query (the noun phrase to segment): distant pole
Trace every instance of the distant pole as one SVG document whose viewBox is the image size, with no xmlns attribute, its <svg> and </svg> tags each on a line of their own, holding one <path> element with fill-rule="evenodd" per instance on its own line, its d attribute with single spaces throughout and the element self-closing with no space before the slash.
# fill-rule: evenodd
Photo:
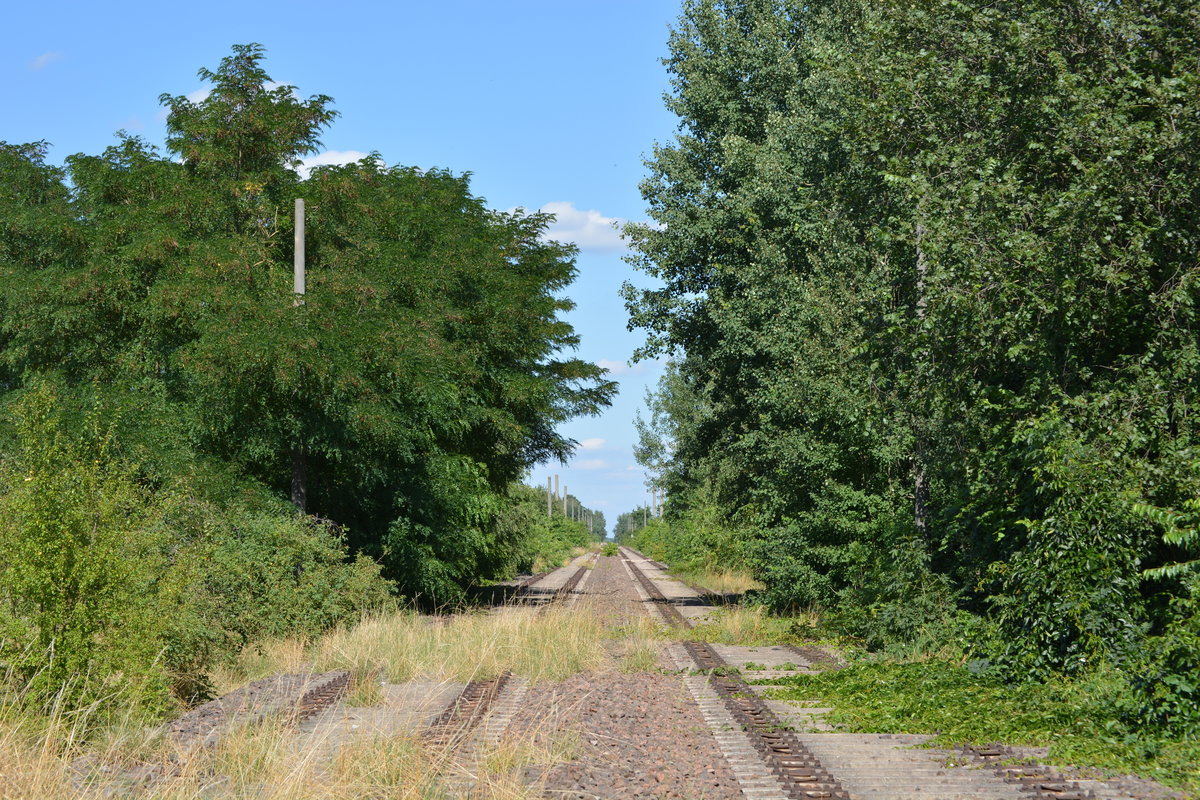
<svg viewBox="0 0 1200 800">
<path fill-rule="evenodd" d="M 552 517 L 553 500 L 553 496 L 551 488 L 552 482 L 550 477 L 548 475 L 547 480 L 546 494 L 547 492 L 547 510 L 548 518 Z"/>
<path fill-rule="evenodd" d="M 294 248 L 294 298 L 293 305 L 297 307 L 304 304 L 305 284 L 305 233 L 304 229 L 305 215 L 304 200 L 298 197 L 295 201 Z M 302 441 L 294 443 L 292 451 L 291 500 L 302 514 L 306 513 L 307 485 L 306 452 Z"/>
<path fill-rule="evenodd" d="M 564 484 L 563 488 L 562 505 L 562 509 L 564 517 L 567 517 L 567 504 L 568 502 L 567 497 L 568 491 L 568 487 Z"/>
<path fill-rule="evenodd" d="M 554 478 L 554 497 L 557 499 L 559 496 L 559 475 L 555 473 Z"/>
</svg>

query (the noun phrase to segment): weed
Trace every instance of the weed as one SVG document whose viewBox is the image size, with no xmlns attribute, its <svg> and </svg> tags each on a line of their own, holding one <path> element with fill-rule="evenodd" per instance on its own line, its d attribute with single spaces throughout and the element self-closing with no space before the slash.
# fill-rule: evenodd
<svg viewBox="0 0 1200 800">
<path fill-rule="evenodd" d="M 842 670 L 782 678 L 773 682 L 786 687 L 766 690 L 769 697 L 820 702 L 834 707 L 828 722 L 854 732 L 909 733 L 936 734 L 935 744 L 1004 742 L 1009 745 L 1049 745 L 1051 762 L 1140 774 L 1170 785 L 1193 791 L 1200 789 L 1200 742 L 1158 737 L 1122 726 L 1113 716 L 1126 685 L 1115 673 L 1099 671 L 1086 678 L 1045 683 L 1007 683 L 993 674 L 934 659 L 917 662 L 860 662 Z"/>
<path fill-rule="evenodd" d="M 759 606 L 744 607 L 730 606 L 717 609 L 706 622 L 698 625 L 689 632 L 689 636 L 698 640 L 726 644 L 753 646 L 762 646 L 797 642 L 801 640 L 795 634 L 798 619 L 807 622 L 809 617 L 815 618 L 815 613 L 797 617 L 782 617 L 772 615 L 766 608 Z"/>
</svg>

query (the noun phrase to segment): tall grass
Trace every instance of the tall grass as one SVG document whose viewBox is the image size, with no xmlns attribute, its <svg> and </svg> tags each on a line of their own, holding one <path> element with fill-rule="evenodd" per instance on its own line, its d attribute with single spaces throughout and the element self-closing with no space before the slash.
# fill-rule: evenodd
<svg viewBox="0 0 1200 800">
<path fill-rule="evenodd" d="M 773 616 L 764 606 L 729 606 L 716 609 L 705 622 L 693 628 L 688 635 L 701 640 L 733 645 L 760 646 L 781 644 L 798 641 L 797 631 L 814 629 L 818 621 L 816 613 L 807 612 L 789 617 Z"/>
<path fill-rule="evenodd" d="M 419 677 L 437 681 L 464 681 L 489 678 L 508 670 L 535 681 L 559 680 L 575 673 L 605 668 L 607 661 L 604 649 L 605 627 L 603 618 L 582 608 L 568 609 L 556 606 L 536 611 L 519 607 L 504 607 L 485 613 L 460 614 L 449 617 L 429 617 L 407 612 L 366 617 L 355 626 L 335 629 L 312 642 L 301 639 L 273 640 L 247 649 L 233 666 L 216 672 L 213 680 L 220 690 L 232 689 L 250 680 L 281 672 L 347 669 L 358 675 L 377 675 L 395 684 Z"/>
<path fill-rule="evenodd" d="M 460 778 L 470 775 L 475 785 L 472 797 L 519 800 L 541 796 L 541 786 L 524 782 L 526 766 L 551 764 L 570 758 L 575 749 L 568 737 L 535 737 L 524 743 L 504 742 L 460 763 L 460 754 L 431 746 L 414 731 L 397 735 L 363 734 L 331 748 L 328 733 L 304 734 L 277 722 L 244 724 L 225 733 L 216 746 L 190 753 L 188 758 L 175 760 L 176 746 L 132 718 L 111 728 L 101 742 L 92 741 L 86 758 L 80 758 L 84 731 L 93 726 L 87 711 L 67 714 L 59 709 L 41 718 L 12 703 L 0 707 L 0 800 L 94 800 L 100 797 L 136 796 L 140 800 L 194 800 L 198 798 L 255 798 L 259 800 L 358 800 L 365 797 L 429 800 L 459 796 Z"/>
<path fill-rule="evenodd" d="M 0 675 L 0 800 L 79 800 L 101 796 L 126 796 L 140 779 L 154 778 L 135 793 L 146 800 L 193 800 L 200 796 L 303 800 L 378 797 L 424 799 L 456 796 L 461 777 L 468 774 L 475 784 L 472 796 L 511 800 L 540 796 L 539 786 L 526 784 L 526 766 L 551 764 L 569 758 L 574 748 L 569 736 L 551 734 L 492 748 L 469 763 L 455 763 L 453 753 L 435 750 L 416 735 L 358 735 L 334 748 L 317 733 L 301 733 L 276 721 L 245 724 L 226 733 L 216 746 L 181 756 L 177 745 L 158 732 L 145 715 L 112 716 L 110 702 L 68 712 L 66 703 L 36 708 L 15 687 L 17 679 Z M 556 606 L 539 609 L 512 607 L 448 617 L 430 617 L 407 611 L 373 615 L 310 640 L 300 637 L 264 641 L 246 649 L 236 661 L 214 674 L 214 686 L 222 693 L 269 674 L 350 669 L 359 679 L 350 698 L 358 705 L 381 701 L 380 682 L 400 683 L 416 679 L 455 683 L 488 678 L 507 670 L 536 682 L 558 680 L 583 671 L 651 668 L 657 647 L 656 634 L 648 618 L 628 629 L 614 629 L 602 613 L 583 602 L 572 609 Z"/>
<path fill-rule="evenodd" d="M 711 592 L 725 596 L 729 595 L 740 596 L 751 590 L 761 591 L 765 588 L 764 584 L 752 577 L 748 571 L 725 568 L 709 568 L 679 572 L 678 576 L 688 583 Z"/>
</svg>

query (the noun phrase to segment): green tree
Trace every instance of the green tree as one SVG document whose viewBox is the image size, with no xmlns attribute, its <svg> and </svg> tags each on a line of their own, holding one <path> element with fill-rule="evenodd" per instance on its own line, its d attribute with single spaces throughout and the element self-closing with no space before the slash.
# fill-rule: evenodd
<svg viewBox="0 0 1200 800">
<path fill-rule="evenodd" d="M 896 3 L 693 0 L 671 38 L 669 106 L 682 122 L 676 141 L 656 149 L 643 190 L 656 226 L 633 226 L 634 263 L 662 281 L 660 290 L 625 290 L 633 325 L 649 332 L 643 355 L 675 352 L 681 374 L 707 410 L 699 419 L 682 418 L 670 469 L 745 532 L 769 595 L 778 603 L 902 602 L 933 574 L 977 610 L 991 610 L 1010 636 L 1009 661 L 1035 670 L 1079 667 L 1131 644 L 1146 611 L 1138 576 L 1142 567 L 1161 563 L 1167 551 L 1128 504 L 1137 496 L 1166 507 L 1182 500 L 1196 425 L 1187 411 L 1197 366 L 1196 303 L 1196 80 L 1189 48 L 1198 31 L 1196 9 L 1164 4 Z M 872 600 L 857 593 L 861 585 L 897 587 Z"/>
<path fill-rule="evenodd" d="M 64 171 L 48 166 L 38 146 L 4 146 L 0 240 L 0 358 L 8 388 L 17 389 L 34 375 L 56 373 L 73 386 L 111 385 L 132 398 L 160 397 L 195 450 L 287 496 L 298 456 L 308 472 L 307 511 L 348 526 L 351 545 L 384 560 L 388 572 L 414 594 L 452 600 L 466 584 L 509 565 L 496 527 L 511 484 L 533 463 L 568 456 L 574 444 L 556 432 L 558 422 L 605 407 L 616 388 L 595 365 L 567 356 L 578 336 L 558 315 L 572 306 L 560 293 L 575 275 L 572 247 L 542 240 L 548 215 L 493 212 L 470 192 L 467 178 L 443 171 L 384 166 L 374 155 L 352 166 L 318 168 L 304 181 L 292 167 L 319 146 L 319 133 L 335 116 L 323 94 L 299 100 L 293 87 L 272 85 L 258 45 L 244 45 L 201 76 L 212 88 L 202 101 L 166 95 L 169 158 L 139 139 L 124 136 L 100 156 L 73 155 Z M 298 306 L 291 291 L 292 202 L 298 196 L 308 203 L 308 294 Z"/>
</svg>

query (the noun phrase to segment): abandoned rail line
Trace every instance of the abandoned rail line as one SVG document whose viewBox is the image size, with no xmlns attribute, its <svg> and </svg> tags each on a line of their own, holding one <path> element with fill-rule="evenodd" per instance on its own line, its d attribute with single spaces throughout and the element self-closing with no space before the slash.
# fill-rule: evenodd
<svg viewBox="0 0 1200 800">
<path fill-rule="evenodd" d="M 512 668 L 462 681 L 416 677 L 396 683 L 346 671 L 271 676 L 191 711 L 163 731 L 177 745 L 166 761 L 97 774 L 95 758 L 81 759 L 76 766 L 81 785 L 114 797 L 150 792 L 201 773 L 203 797 L 341 797 L 338 793 L 295 794 L 277 776 L 236 786 L 212 764 L 199 771 L 188 766 L 236 731 L 268 721 L 282 731 L 280 748 L 304 760 L 311 782 L 345 767 L 367 743 L 401 740 L 421 753 L 421 775 L 398 778 L 389 792 L 351 791 L 345 796 L 610 798 L 637 797 L 780 800 L 820 798 L 866 800 L 1017 800 L 1021 798 L 1140 800 L 1150 797 L 1101 780 L 1068 778 L 1017 751 L 997 746 L 945 749 L 922 747 L 930 737 L 904 734 L 854 734 L 833 730 L 824 720 L 826 709 L 771 699 L 770 681 L 838 666 L 836 657 L 818 647 L 741 647 L 698 640 L 692 626 L 719 613 L 718 599 L 669 576 L 665 566 L 623 547 L 618 556 L 582 553 L 570 565 L 514 583 L 508 601 L 490 614 L 532 616 L 568 626 L 573 615 L 603 620 L 612 663 L 627 666 L 570 675 L 561 681 L 533 680 Z M 631 669 L 628 655 L 641 646 L 651 660 Z M 503 782 L 496 779 L 496 763 L 515 764 Z M 741 674 L 749 668 L 762 680 L 748 683 Z M 432 626 L 453 624 L 440 617 L 427 622 Z"/>
</svg>

